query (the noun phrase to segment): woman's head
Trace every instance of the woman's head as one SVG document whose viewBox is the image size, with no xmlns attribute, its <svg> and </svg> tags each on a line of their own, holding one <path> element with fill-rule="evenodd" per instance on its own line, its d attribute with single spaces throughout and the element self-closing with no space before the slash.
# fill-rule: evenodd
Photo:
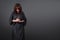
<svg viewBox="0 0 60 40">
<path fill-rule="evenodd" d="M 22 10 L 21 4 L 17 3 L 16 3 L 14 7 L 14 12 L 20 13 Z"/>
</svg>

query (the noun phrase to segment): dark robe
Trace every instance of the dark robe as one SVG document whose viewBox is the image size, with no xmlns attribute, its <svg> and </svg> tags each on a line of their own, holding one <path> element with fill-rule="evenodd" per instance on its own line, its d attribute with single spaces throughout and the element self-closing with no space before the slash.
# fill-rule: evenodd
<svg viewBox="0 0 60 40">
<path fill-rule="evenodd" d="M 25 40 L 24 35 L 24 27 L 26 24 L 26 18 L 24 12 L 16 13 L 17 12 L 12 12 L 12 14 L 11 14 L 9 19 L 9 23 L 12 27 L 12 40 Z M 18 17 L 20 18 L 18 19 L 24 20 L 24 22 L 12 22 L 12 20 L 17 18 Z"/>
</svg>

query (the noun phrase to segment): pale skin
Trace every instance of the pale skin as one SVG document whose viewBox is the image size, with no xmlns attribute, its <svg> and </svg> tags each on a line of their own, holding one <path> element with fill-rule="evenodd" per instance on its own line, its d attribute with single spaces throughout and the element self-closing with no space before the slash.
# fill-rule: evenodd
<svg viewBox="0 0 60 40">
<path fill-rule="evenodd" d="M 24 22 L 24 20 L 19 20 L 21 19 L 17 18 L 14 20 L 13 18 L 12 22 Z M 17 13 L 19 13 L 19 9 L 18 8 L 16 9 Z"/>
</svg>

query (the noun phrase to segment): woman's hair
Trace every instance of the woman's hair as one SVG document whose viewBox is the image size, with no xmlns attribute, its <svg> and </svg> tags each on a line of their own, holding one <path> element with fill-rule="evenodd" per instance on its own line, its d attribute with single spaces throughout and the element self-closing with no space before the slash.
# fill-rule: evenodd
<svg viewBox="0 0 60 40">
<path fill-rule="evenodd" d="M 17 3 L 14 5 L 14 11 L 15 13 L 17 8 L 18 8 L 20 13 L 22 10 L 21 4 Z"/>
</svg>

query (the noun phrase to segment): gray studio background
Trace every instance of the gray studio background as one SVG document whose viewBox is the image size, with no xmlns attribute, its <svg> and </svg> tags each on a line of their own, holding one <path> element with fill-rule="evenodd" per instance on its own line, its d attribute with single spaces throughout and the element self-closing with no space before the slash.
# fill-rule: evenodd
<svg viewBox="0 0 60 40">
<path fill-rule="evenodd" d="M 59 38 L 60 34 L 59 36 L 60 32 L 60 1 L 58 0 L 0 0 L 0 40 L 11 40 L 11 28 L 9 24 L 9 17 L 13 10 L 15 3 L 20 3 L 22 6 L 24 12 L 27 19 L 27 23 L 25 27 L 25 36 L 26 40 L 59 40 L 60 36 Z"/>
</svg>

